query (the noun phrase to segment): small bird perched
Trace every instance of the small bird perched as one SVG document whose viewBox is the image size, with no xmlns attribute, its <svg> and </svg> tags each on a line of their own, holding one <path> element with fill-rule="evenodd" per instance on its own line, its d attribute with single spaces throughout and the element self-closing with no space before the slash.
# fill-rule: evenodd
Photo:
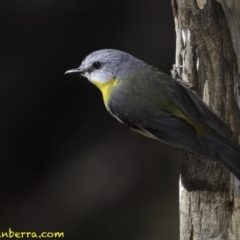
<svg viewBox="0 0 240 240">
<path fill-rule="evenodd" d="M 221 160 L 235 175 L 240 181 L 240 147 L 229 140 L 232 133 L 228 126 L 213 112 L 209 108 L 199 97 L 186 87 L 176 80 L 144 62 L 122 51 L 110 49 L 104 49 L 92 53 L 85 58 L 80 66 L 76 69 L 69 70 L 64 74 L 78 74 L 85 77 L 101 90 L 106 108 L 119 122 L 144 135 L 164 142 L 176 147 L 195 153 L 214 160 Z"/>
</svg>

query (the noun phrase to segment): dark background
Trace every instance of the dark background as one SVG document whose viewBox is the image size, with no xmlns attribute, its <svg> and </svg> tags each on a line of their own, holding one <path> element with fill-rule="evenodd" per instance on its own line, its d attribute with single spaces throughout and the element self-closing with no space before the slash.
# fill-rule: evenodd
<svg viewBox="0 0 240 240">
<path fill-rule="evenodd" d="M 0 231 L 6 231 L 10 228 L 15 231 L 56 231 L 65 232 L 65 239 L 98 240 L 96 239 L 113 240 L 136 240 L 178 239 L 178 195 L 179 161 L 178 150 L 166 145 L 139 135 L 122 126 L 108 114 L 104 107 L 100 92 L 85 79 L 72 76 L 63 76 L 64 72 L 79 65 L 85 56 L 98 49 L 111 48 L 123 50 L 169 73 L 174 63 L 175 37 L 172 12 L 169 0 L 123 0 L 119 1 L 107 0 L 23 0 L 2 0 L 0 4 L 0 67 L 0 110 L 1 114 L 0 129 Z"/>
</svg>

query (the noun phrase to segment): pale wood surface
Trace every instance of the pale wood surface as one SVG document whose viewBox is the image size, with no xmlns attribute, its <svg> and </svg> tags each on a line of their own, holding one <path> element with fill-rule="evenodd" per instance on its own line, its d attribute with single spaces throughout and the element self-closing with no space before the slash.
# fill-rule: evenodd
<svg viewBox="0 0 240 240">
<path fill-rule="evenodd" d="M 240 116 L 238 106 L 240 106 L 238 87 L 239 82 L 240 56 L 240 0 L 219 0 L 219 2 L 212 0 L 172 0 L 176 31 L 176 63 L 174 69 L 174 75 L 180 77 L 194 91 L 230 126 L 234 133 L 232 140 L 239 143 L 240 129 Z M 219 162 L 214 162 L 184 151 L 182 151 L 180 187 L 180 240 L 201 240 L 205 239 L 224 240 L 240 240 L 240 185 L 238 180 Z"/>
</svg>

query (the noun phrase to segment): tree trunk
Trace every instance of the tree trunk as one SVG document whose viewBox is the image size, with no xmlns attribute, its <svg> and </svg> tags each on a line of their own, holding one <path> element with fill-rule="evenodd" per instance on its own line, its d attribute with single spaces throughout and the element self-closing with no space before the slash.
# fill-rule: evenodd
<svg viewBox="0 0 240 240">
<path fill-rule="evenodd" d="M 239 142 L 240 136 L 240 115 L 239 113 L 240 101 L 239 93 L 240 87 L 240 0 L 172 0 L 172 4 L 175 21 L 176 33 L 176 63 L 173 70 L 173 74 L 181 79 L 212 108 L 214 112 L 224 120 L 231 128 L 233 132 L 232 141 Z M 202 239 L 227 240 L 240 240 L 240 182 L 219 162 L 215 162 L 182 150 L 181 155 L 180 203 L 180 240 L 198 240 Z"/>
</svg>

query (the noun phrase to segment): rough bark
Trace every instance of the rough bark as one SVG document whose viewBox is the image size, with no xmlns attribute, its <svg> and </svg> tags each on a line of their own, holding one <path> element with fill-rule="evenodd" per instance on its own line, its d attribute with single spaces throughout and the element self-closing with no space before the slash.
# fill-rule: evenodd
<svg viewBox="0 0 240 240">
<path fill-rule="evenodd" d="M 230 126 L 233 132 L 232 140 L 239 143 L 240 129 L 240 116 L 238 106 L 240 106 L 239 96 L 240 70 L 240 0 L 172 0 L 172 4 L 175 21 L 176 33 L 176 61 L 173 73 L 187 83 L 189 87 L 205 101 L 214 111 L 219 116 Z M 181 157 L 180 202 L 180 240 L 198 240 L 202 239 L 227 240 L 229 239 L 234 240 L 240 239 L 240 185 L 238 180 L 219 162 L 215 162 L 182 150 Z"/>
</svg>

